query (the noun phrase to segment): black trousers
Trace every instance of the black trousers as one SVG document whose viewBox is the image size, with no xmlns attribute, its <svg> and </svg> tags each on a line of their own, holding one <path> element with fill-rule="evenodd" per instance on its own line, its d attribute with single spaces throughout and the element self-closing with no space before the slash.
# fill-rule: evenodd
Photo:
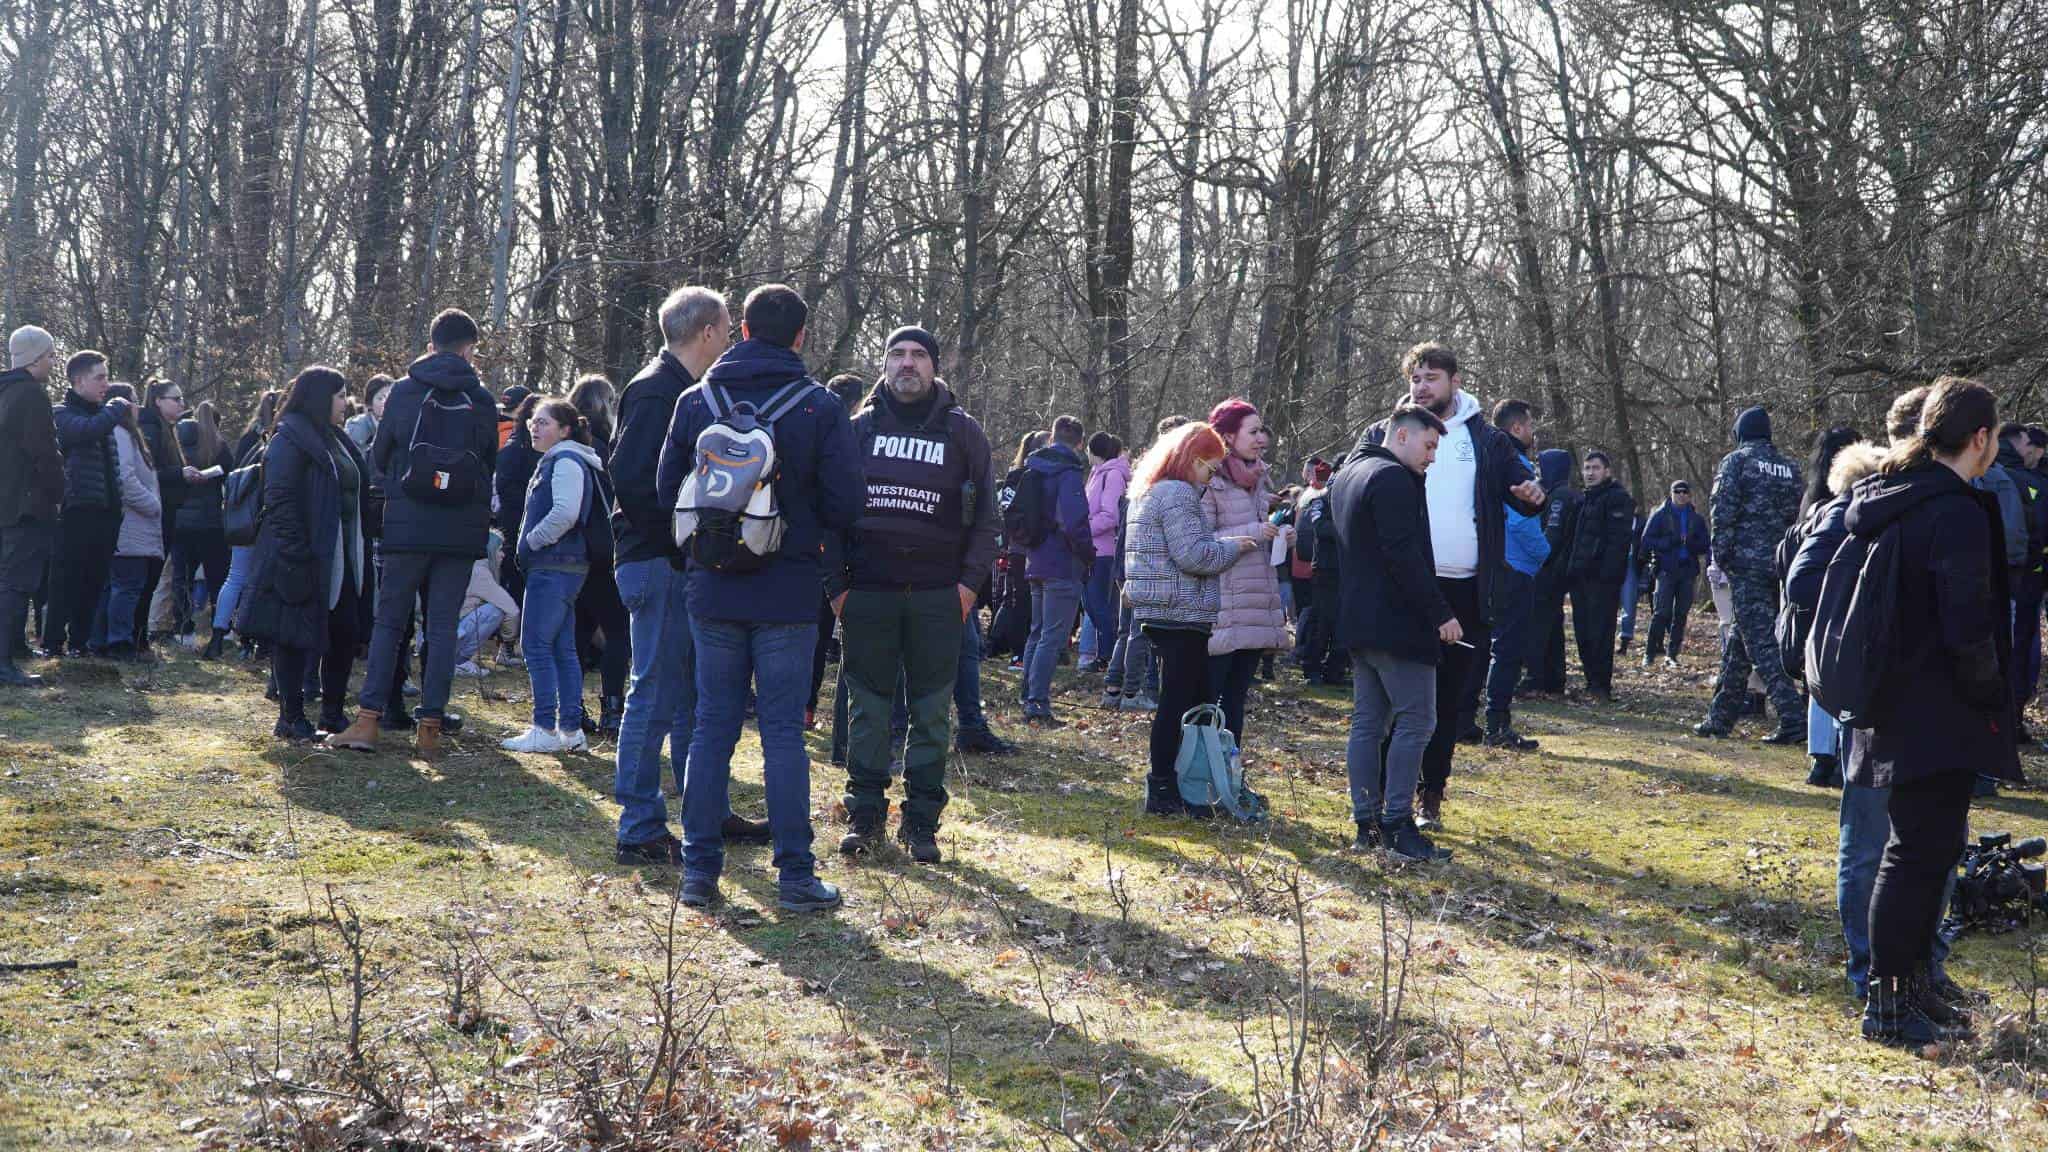
<svg viewBox="0 0 2048 1152">
<path fill-rule="evenodd" d="M 1302 669 L 1306 675 L 1318 678 L 1327 683 L 1340 683 L 1348 672 L 1349 656 L 1336 642 L 1337 610 L 1340 601 L 1339 580 L 1336 572 L 1325 570 L 1317 573 L 1312 582 L 1297 582 L 1295 586 L 1315 589 L 1309 595 L 1310 610 L 1297 617 L 1297 629 L 1306 633 L 1306 642 L 1299 650 Z"/>
<path fill-rule="evenodd" d="M 194 631 L 193 608 L 191 590 L 193 576 L 203 567 L 209 602 L 217 600 L 229 567 L 230 549 L 221 530 L 185 530 L 176 537 L 171 560 L 173 571 L 174 621 L 177 632 L 182 634 Z"/>
<path fill-rule="evenodd" d="M 1220 704 L 1225 714 L 1226 726 L 1241 747 L 1243 740 L 1244 714 L 1250 686 L 1262 660 L 1270 657 L 1270 652 L 1262 650 L 1248 650 L 1206 657 L 1209 679 L 1208 699 Z"/>
<path fill-rule="evenodd" d="M 1589 689 L 1597 695 L 1611 694 L 1620 593 L 1620 586 L 1594 581 L 1582 581 L 1571 590 L 1573 624 L 1581 665 Z"/>
<path fill-rule="evenodd" d="M 1652 658 L 1663 652 L 1675 658 L 1680 652 L 1697 582 L 1697 570 L 1678 573 L 1659 571 L 1653 596 L 1653 612 L 1646 652 Z"/>
<path fill-rule="evenodd" d="M 1424 753 L 1420 784 L 1424 791 L 1444 791 L 1450 775 L 1459 724 L 1457 703 L 1464 698 L 1467 680 L 1483 674 L 1486 665 L 1475 657 L 1480 646 L 1488 646 L 1487 628 L 1481 617 L 1477 578 L 1452 579 L 1439 577 L 1438 585 L 1472 648 L 1456 644 L 1441 644 L 1441 657 L 1436 669 L 1437 714 L 1435 727 Z"/>
<path fill-rule="evenodd" d="M 351 669 L 355 659 L 360 602 L 352 580 L 345 580 L 336 606 L 328 612 L 326 647 L 321 651 L 281 644 L 272 646 L 273 672 L 280 695 L 280 717 L 289 720 L 304 718 L 305 688 L 310 664 L 317 658 L 322 708 L 322 728 L 335 731 L 345 726 L 344 708 Z"/>
<path fill-rule="evenodd" d="M 119 509 L 71 508 L 62 513 L 48 624 L 42 645 L 48 650 L 83 652 L 92 641 L 92 622 L 107 583 L 117 542 L 121 517 Z"/>
<path fill-rule="evenodd" d="M 1533 594 L 1533 610 L 1530 618 L 1525 660 L 1525 684 L 1530 690 L 1560 694 L 1565 689 L 1566 643 L 1563 616 L 1565 593 L 1561 580 L 1549 573 L 1539 572 Z"/>
<path fill-rule="evenodd" d="M 1175 766 L 1180 746 L 1182 717 L 1189 709 L 1212 699 L 1207 630 L 1143 625 L 1160 664 L 1160 686 L 1150 731 L 1148 793 L 1175 792 L 1176 786 Z"/>
<path fill-rule="evenodd" d="M 1874 979 L 1924 975 L 1930 944 L 1943 916 L 1942 894 L 1964 847 L 1974 779 L 1969 771 L 1950 771 L 1931 778 L 1893 785 L 1887 802 L 1892 828 L 1875 879 L 1869 910 L 1871 953 L 1870 976 Z"/>
<path fill-rule="evenodd" d="M 623 700 L 631 661 L 630 621 L 618 591 L 612 564 L 607 562 L 592 565 L 577 597 L 575 623 L 579 652 L 590 653 L 594 647 L 594 634 L 602 629 L 604 646 L 596 652 L 603 698 Z"/>
<path fill-rule="evenodd" d="M 25 517 L 13 525 L 0 529 L 0 668 L 6 668 L 25 655 L 21 641 L 25 626 L 25 613 L 29 599 L 36 591 L 46 567 L 54 533 L 52 522 L 31 517 Z"/>
</svg>

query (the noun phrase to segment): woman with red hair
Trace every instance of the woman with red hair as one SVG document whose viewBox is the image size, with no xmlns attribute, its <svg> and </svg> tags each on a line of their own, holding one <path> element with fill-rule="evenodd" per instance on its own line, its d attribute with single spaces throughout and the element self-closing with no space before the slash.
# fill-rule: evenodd
<svg viewBox="0 0 2048 1152">
<path fill-rule="evenodd" d="M 1208 646 L 1212 698 L 1221 702 L 1229 728 L 1242 747 L 1245 702 L 1259 660 L 1274 650 L 1290 646 L 1276 571 L 1265 557 L 1246 554 L 1221 574 L 1221 607 Z M 1202 494 L 1202 506 L 1219 534 L 1243 536 L 1266 524 L 1273 500 L 1263 455 L 1270 441 L 1257 408 L 1245 399 L 1231 398 L 1214 407 L 1208 421 L 1228 450 Z"/>
<path fill-rule="evenodd" d="M 1220 537 L 1201 495 L 1229 455 L 1223 439 L 1211 426 L 1195 422 L 1162 435 L 1136 466 L 1129 491 L 1125 596 L 1132 605 L 1135 625 L 1143 629 L 1159 657 L 1160 687 L 1150 734 L 1146 813 L 1171 816 L 1186 811 L 1174 778 L 1184 712 L 1213 698 L 1208 670 L 1210 637 L 1223 603 L 1219 574 L 1262 549 L 1279 531 L 1261 519 L 1246 532 Z"/>
</svg>

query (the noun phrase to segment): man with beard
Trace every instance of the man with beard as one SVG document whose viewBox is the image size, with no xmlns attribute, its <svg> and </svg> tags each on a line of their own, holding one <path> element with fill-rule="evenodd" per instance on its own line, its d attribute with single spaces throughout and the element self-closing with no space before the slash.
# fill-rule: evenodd
<svg viewBox="0 0 2048 1152">
<path fill-rule="evenodd" d="M 1460 625 L 1461 640 L 1445 643 L 1436 673 L 1437 721 L 1424 756 L 1420 797 L 1423 826 L 1438 826 L 1457 733 L 1457 706 L 1494 622 L 1500 614 L 1508 504 L 1531 516 L 1544 508 L 1545 494 L 1517 452 L 1515 442 L 1486 419 L 1478 399 L 1463 390 L 1459 361 L 1452 349 L 1431 341 L 1411 348 L 1401 362 L 1411 402 L 1430 411 L 1447 426 L 1424 482 L 1434 563 L 1440 590 Z M 1383 445 L 1388 423 L 1382 419 L 1361 436 L 1358 449 Z"/>
<path fill-rule="evenodd" d="M 908 704 L 909 733 L 903 760 L 904 808 L 899 837 L 919 863 L 941 860 L 935 832 L 947 800 L 943 775 L 949 749 L 951 696 L 961 659 L 961 632 L 976 603 L 978 586 L 994 559 L 997 533 L 990 448 L 980 423 L 958 406 L 949 388 L 937 379 L 938 343 L 926 329 L 910 325 L 892 334 L 885 345 L 883 380 L 851 423 L 864 481 L 864 504 L 858 520 L 842 534 L 836 564 L 828 560 L 827 585 L 842 623 L 842 670 L 850 701 L 846 806 L 852 827 L 839 846 L 850 856 L 878 847 L 886 829 L 891 757 L 891 709 L 900 681 Z"/>
</svg>

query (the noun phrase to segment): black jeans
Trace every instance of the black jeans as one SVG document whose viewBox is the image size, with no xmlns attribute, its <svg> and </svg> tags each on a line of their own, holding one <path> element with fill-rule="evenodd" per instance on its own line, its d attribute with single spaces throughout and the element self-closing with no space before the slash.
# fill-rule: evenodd
<svg viewBox="0 0 2048 1152">
<path fill-rule="evenodd" d="M 87 507 L 68 509 L 62 514 L 47 633 L 42 642 L 47 650 L 82 652 L 93 642 L 92 623 L 107 583 L 118 538 L 121 516 L 120 510 Z"/>
<path fill-rule="evenodd" d="M 1331 683 L 1341 682 L 1349 669 L 1349 654 L 1339 647 L 1336 642 L 1337 610 L 1340 599 L 1338 574 L 1331 570 L 1317 570 L 1312 582 L 1296 582 L 1296 588 L 1313 588 L 1308 597 L 1309 608 L 1297 615 L 1297 630 L 1306 633 L 1306 642 L 1298 647 L 1303 672 L 1307 676 Z"/>
<path fill-rule="evenodd" d="M 381 715 L 404 702 L 394 692 L 397 667 L 406 661 L 406 641 L 417 600 L 425 598 L 423 670 L 419 716 L 443 718 L 452 680 L 460 609 L 473 561 L 468 557 L 386 551 L 381 554 L 381 578 L 366 674 L 359 701 L 361 708 Z"/>
<path fill-rule="evenodd" d="M 602 630 L 604 642 L 596 661 L 601 677 L 602 698 L 623 701 L 631 660 L 630 620 L 619 593 L 611 562 L 591 565 L 576 601 L 576 632 L 579 651 L 589 653 L 594 647 L 593 633 Z"/>
<path fill-rule="evenodd" d="M 1620 586 L 1586 579 L 1574 587 L 1571 593 L 1573 625 L 1583 672 L 1590 690 L 1599 695 L 1611 694 L 1615 652 L 1615 639 L 1620 598 Z"/>
<path fill-rule="evenodd" d="M 273 646 L 273 671 L 280 694 L 280 718 L 293 721 L 304 717 L 305 684 L 310 664 L 317 655 L 323 729 L 334 731 L 345 727 L 344 707 L 349 677 L 355 658 L 359 612 L 359 595 L 351 580 L 344 580 L 340 598 L 328 614 L 326 645 L 322 651 L 281 644 Z"/>
<path fill-rule="evenodd" d="M 1675 658 L 1680 652 L 1697 581 L 1697 569 L 1680 573 L 1659 571 L 1653 596 L 1653 612 L 1646 652 L 1647 656 L 1654 657 L 1663 652 Z"/>
<path fill-rule="evenodd" d="M 1488 641 L 1487 629 L 1481 618 L 1477 578 L 1438 578 L 1438 585 L 1472 648 L 1456 644 L 1443 644 L 1436 672 L 1437 715 L 1434 729 L 1424 754 L 1421 776 L 1422 790 L 1443 792 L 1450 776 L 1459 722 L 1457 703 L 1464 698 L 1467 681 L 1486 666 L 1476 659 L 1477 648 Z"/>
<path fill-rule="evenodd" d="M 1560 693 L 1564 691 L 1566 671 L 1565 651 L 1567 646 L 1563 624 L 1563 608 L 1565 593 L 1561 578 L 1556 573 L 1539 571 L 1533 593 L 1533 608 L 1528 627 L 1528 638 L 1525 650 L 1525 682 L 1530 689 L 1541 692 Z"/>
<path fill-rule="evenodd" d="M 53 524 L 28 516 L 13 525 L 0 529 L 0 669 L 5 669 L 24 654 L 14 646 L 24 630 L 27 602 L 39 587 L 52 543 Z"/>
<path fill-rule="evenodd" d="M 1887 804 L 1892 826 L 1873 888 L 1869 913 L 1871 952 L 1870 976 L 1874 979 L 1923 975 L 1929 954 L 1929 943 L 1942 920 L 1944 890 L 1964 847 L 1974 780 L 1972 773 L 1949 771 L 1935 777 L 1893 785 Z"/>
<path fill-rule="evenodd" d="M 1143 624 L 1157 656 L 1161 673 L 1157 702 L 1150 729 L 1148 794 L 1177 794 L 1175 766 L 1180 746 L 1182 717 L 1190 709 L 1212 698 L 1208 652 L 1209 631 L 1205 629 Z"/>
<path fill-rule="evenodd" d="M 191 590 L 193 575 L 203 567 L 209 602 L 217 601 L 229 568 L 230 550 L 221 529 L 189 529 L 177 535 L 172 555 L 175 628 L 181 634 L 193 631 L 194 618 Z"/>
<path fill-rule="evenodd" d="M 1244 713 L 1249 690 L 1260 663 L 1269 653 L 1262 650 L 1248 650 L 1206 657 L 1209 679 L 1208 698 L 1220 704 L 1225 714 L 1226 726 L 1241 747 L 1243 742 Z"/>
</svg>

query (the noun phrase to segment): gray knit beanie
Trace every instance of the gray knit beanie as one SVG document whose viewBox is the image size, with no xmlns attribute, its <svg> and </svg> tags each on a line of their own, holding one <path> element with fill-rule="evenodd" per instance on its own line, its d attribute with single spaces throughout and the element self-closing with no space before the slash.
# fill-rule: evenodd
<svg viewBox="0 0 2048 1152">
<path fill-rule="evenodd" d="M 24 368 L 54 350 L 54 340 L 45 329 L 32 325 L 26 325 L 15 330 L 9 337 L 8 346 L 10 367 L 17 369 Z"/>
</svg>

